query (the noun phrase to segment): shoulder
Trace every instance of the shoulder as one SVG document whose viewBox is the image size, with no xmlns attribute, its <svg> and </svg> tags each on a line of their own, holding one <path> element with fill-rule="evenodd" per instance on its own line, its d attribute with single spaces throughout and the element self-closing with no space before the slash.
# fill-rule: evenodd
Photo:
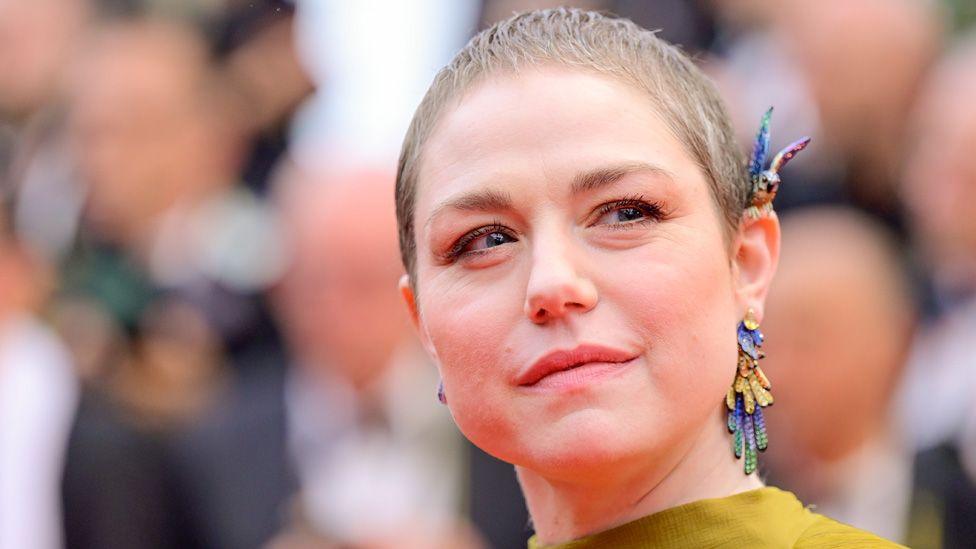
<svg viewBox="0 0 976 549">
<path fill-rule="evenodd" d="M 813 519 L 810 525 L 800 535 L 793 546 L 797 549 L 859 547 L 882 548 L 903 548 L 903 546 L 870 533 L 839 522 L 819 514 L 812 514 Z"/>
</svg>

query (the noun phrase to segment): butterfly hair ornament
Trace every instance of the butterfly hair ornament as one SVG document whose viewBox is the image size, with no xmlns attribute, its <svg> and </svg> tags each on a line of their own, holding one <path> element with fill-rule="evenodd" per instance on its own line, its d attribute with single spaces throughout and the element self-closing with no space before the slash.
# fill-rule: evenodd
<svg viewBox="0 0 976 549">
<path fill-rule="evenodd" d="M 769 150 L 770 135 L 769 124 L 773 110 L 771 106 L 762 117 L 760 128 L 756 138 L 748 168 L 751 183 L 751 187 L 748 204 L 745 212 L 747 216 L 757 219 L 763 217 L 772 211 L 772 202 L 776 195 L 780 182 L 779 170 L 795 157 L 797 153 L 807 147 L 810 141 L 810 137 L 805 137 L 790 144 L 775 155 L 772 160 L 768 169 L 764 169 L 766 157 Z"/>
</svg>

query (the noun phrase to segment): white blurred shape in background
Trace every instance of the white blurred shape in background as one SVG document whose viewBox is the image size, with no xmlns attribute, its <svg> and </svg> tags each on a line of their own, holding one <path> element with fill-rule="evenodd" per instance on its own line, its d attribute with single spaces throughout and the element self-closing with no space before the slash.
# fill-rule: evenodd
<svg viewBox="0 0 976 549">
<path fill-rule="evenodd" d="M 354 2 L 334 0 L 299 0 L 298 5 L 298 48 L 307 69 L 318 86 L 318 92 L 305 106 L 294 124 L 293 156 L 299 164 L 320 165 L 325 155 L 330 162 L 340 157 L 344 163 L 393 166 L 413 113 L 437 70 L 445 64 L 475 30 L 479 4 L 476 0 L 365 0 Z"/>
</svg>

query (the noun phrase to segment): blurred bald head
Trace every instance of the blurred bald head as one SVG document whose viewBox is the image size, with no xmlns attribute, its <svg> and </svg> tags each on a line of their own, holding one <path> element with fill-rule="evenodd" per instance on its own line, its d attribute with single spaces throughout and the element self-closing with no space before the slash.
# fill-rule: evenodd
<svg viewBox="0 0 976 549">
<path fill-rule="evenodd" d="M 367 383 L 388 364 L 395 347 L 409 334 L 407 320 L 401 309 L 397 284 L 402 268 L 398 260 L 397 231 L 393 199 L 393 174 L 385 171 L 359 168 L 335 170 L 323 168 L 301 170 L 293 167 L 283 179 L 277 201 L 286 240 L 291 252 L 291 265 L 276 294 L 276 305 L 285 332 L 296 354 L 312 368 L 328 368 L 358 384 Z"/>
<path fill-rule="evenodd" d="M 940 63 L 927 82 L 913 115 L 912 148 L 907 161 L 902 191 L 919 249 L 934 268 L 937 276 L 943 282 L 972 290 L 976 289 L 976 100 L 976 33 L 956 46 Z"/>
<path fill-rule="evenodd" d="M 801 69 L 805 72 L 824 125 L 826 139 L 851 163 L 849 167 L 856 179 L 852 192 L 873 202 L 893 202 L 889 186 L 895 179 L 901 158 L 906 117 L 923 77 L 940 49 L 942 30 L 937 4 L 930 0 L 826 0 L 815 2 L 790 0 L 770 8 L 777 16 L 776 24 L 782 29 Z"/>
<path fill-rule="evenodd" d="M 839 208 L 816 208 L 796 213 L 784 219 L 779 269 L 770 291 L 763 326 L 767 336 L 765 369 L 772 380 L 777 401 L 774 410 L 767 415 L 775 446 L 770 448 L 771 465 L 783 471 L 801 471 L 811 463 L 838 461 L 856 450 L 867 440 L 885 430 L 890 398 L 903 366 L 913 328 L 914 310 L 908 283 L 895 244 L 884 228 L 863 214 Z"/>
</svg>

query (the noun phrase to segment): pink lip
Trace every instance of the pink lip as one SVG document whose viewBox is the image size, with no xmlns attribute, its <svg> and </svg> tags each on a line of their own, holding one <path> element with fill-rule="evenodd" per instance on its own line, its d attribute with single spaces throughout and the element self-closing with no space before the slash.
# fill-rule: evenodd
<svg viewBox="0 0 976 549">
<path fill-rule="evenodd" d="M 605 346 L 584 344 L 570 350 L 558 350 L 545 354 L 517 376 L 515 381 L 518 386 L 528 387 L 543 385 L 560 385 L 566 383 L 576 383 L 618 369 L 617 365 L 631 361 L 638 356 L 633 353 Z"/>
</svg>

